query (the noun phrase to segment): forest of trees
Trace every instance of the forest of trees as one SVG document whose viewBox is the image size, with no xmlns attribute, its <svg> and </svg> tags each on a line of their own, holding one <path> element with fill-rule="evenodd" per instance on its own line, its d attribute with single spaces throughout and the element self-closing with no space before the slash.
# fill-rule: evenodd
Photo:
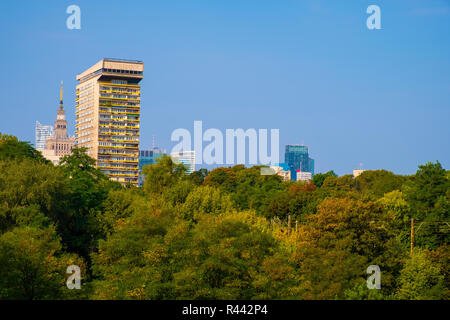
<svg viewBox="0 0 450 320">
<path fill-rule="evenodd" d="M 350 175 L 338 176 L 333 171 L 314 175 L 312 182 L 285 182 L 278 175 L 268 176 L 260 174 L 260 166 L 248 167 L 241 165 L 196 171 L 187 176 L 185 166 L 173 163 L 169 156 L 160 158 L 157 164 L 144 167 L 145 182 L 143 187 L 122 186 L 110 180 L 95 167 L 95 160 L 89 157 L 83 149 L 76 148 L 56 166 L 42 157 L 29 143 L 20 141 L 14 136 L 0 134 L 0 299 L 356 299 L 450 299 L 449 258 L 450 171 L 446 171 L 439 162 L 420 165 L 415 175 L 403 176 L 384 170 L 366 171 L 356 178 Z M 68 290 L 66 268 L 74 264 L 81 268 L 82 276 L 81 289 Z M 378 265 L 381 270 L 381 289 L 369 290 L 366 285 L 368 265 Z M 411 218 L 415 224 L 414 249 L 411 255 Z"/>
</svg>

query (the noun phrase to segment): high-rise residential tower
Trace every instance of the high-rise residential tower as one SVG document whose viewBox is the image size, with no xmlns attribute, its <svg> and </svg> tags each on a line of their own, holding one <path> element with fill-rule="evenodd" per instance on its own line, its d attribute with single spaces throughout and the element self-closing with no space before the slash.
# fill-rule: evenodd
<svg viewBox="0 0 450 320">
<path fill-rule="evenodd" d="M 97 166 L 109 177 L 124 184 L 130 183 L 134 185 L 138 185 L 139 166 L 138 168 L 139 154 L 140 108 L 140 82 L 143 78 L 144 65 L 142 61 L 111 59 L 105 58 L 75 77 L 79 82 L 76 88 L 76 142 L 78 147 L 86 147 L 89 155 L 97 160 Z"/>
<path fill-rule="evenodd" d="M 309 157 L 308 147 L 303 145 L 286 145 L 285 150 L 285 162 L 290 166 L 291 170 L 292 177 L 296 177 L 298 169 L 301 172 L 309 172 L 314 176 L 314 160 Z"/>
</svg>

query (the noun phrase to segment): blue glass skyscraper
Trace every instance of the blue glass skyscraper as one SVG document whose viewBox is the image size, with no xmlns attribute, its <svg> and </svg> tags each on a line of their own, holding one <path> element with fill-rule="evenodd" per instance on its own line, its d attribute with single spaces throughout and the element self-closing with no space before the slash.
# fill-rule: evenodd
<svg viewBox="0 0 450 320">
<path fill-rule="evenodd" d="M 311 172 L 312 176 L 314 173 L 314 160 L 309 157 L 308 147 L 303 145 L 286 145 L 285 150 L 285 162 L 289 165 L 291 172 L 291 176 L 292 178 L 296 177 L 297 170 L 304 172 Z"/>
<path fill-rule="evenodd" d="M 149 150 L 140 150 L 139 153 L 139 180 L 138 184 L 141 186 L 143 183 L 142 169 L 145 165 L 154 164 L 155 164 L 157 159 L 162 156 L 167 154 L 166 150 L 157 148 L 153 148 Z"/>
<path fill-rule="evenodd" d="M 142 171 L 142 167 L 149 164 L 154 164 L 156 163 L 156 159 L 162 156 L 167 154 L 166 150 L 161 149 L 157 148 L 152 148 L 154 149 L 146 150 L 140 150 L 139 153 L 139 171 L 140 173 Z"/>
</svg>

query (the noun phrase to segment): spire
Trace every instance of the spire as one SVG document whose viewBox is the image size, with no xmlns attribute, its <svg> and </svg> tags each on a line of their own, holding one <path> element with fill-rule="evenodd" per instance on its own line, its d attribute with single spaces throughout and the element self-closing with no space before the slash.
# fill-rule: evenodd
<svg viewBox="0 0 450 320">
<path fill-rule="evenodd" d="M 60 108 L 62 111 L 63 107 L 63 81 L 61 81 L 61 85 L 60 100 Z"/>
</svg>

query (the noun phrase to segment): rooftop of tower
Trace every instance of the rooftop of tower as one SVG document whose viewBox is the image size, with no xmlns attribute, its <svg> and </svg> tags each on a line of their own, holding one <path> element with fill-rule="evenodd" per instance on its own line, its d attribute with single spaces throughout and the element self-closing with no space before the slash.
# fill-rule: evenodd
<svg viewBox="0 0 450 320">
<path fill-rule="evenodd" d="M 105 74 L 116 75 L 121 73 L 125 76 L 129 76 L 135 78 L 142 78 L 143 73 L 144 69 L 144 62 L 137 60 L 119 59 L 113 58 L 103 58 L 95 64 L 90 67 L 82 73 L 78 74 L 76 78 L 81 82 L 85 81 L 91 78 L 100 74 Z"/>
<path fill-rule="evenodd" d="M 104 61 L 118 62 L 122 62 L 139 63 L 143 63 L 143 61 L 137 60 L 124 59 L 112 58 L 103 58 Z"/>
</svg>

